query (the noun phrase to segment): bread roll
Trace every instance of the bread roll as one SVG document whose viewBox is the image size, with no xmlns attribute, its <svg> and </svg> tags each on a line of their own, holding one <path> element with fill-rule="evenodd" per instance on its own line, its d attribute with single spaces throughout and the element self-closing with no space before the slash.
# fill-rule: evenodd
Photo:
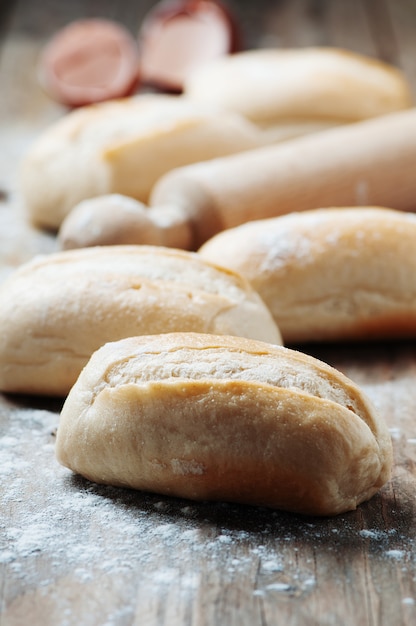
<svg viewBox="0 0 416 626">
<path fill-rule="evenodd" d="M 416 215 L 379 207 L 358 207 L 314 210 L 263 220 L 254 221 L 218 234 L 202 246 L 199 252 L 204 259 L 219 263 L 243 274 L 251 283 L 267 304 L 279 326 L 285 343 L 309 341 L 407 337 L 416 335 L 416 262 L 414 252 L 416 245 Z"/>
<path fill-rule="evenodd" d="M 244 338 L 186 333 L 173 333 L 164 335 L 133 337 L 105 345 L 93 355 L 66 399 L 59 423 L 56 446 L 57 457 L 61 464 L 93 481 L 199 500 L 221 500 L 260 505 L 314 515 L 332 515 L 353 509 L 376 493 L 389 478 L 392 460 L 391 441 L 387 428 L 358 387 L 341 373 L 318 360 L 295 351 Z"/>
<path fill-rule="evenodd" d="M 1 391 L 62 396 L 67 393 L 93 352 L 106 342 L 133 335 L 183 330 L 221 334 L 239 334 L 276 343 L 281 341 L 279 332 L 268 310 L 257 294 L 242 277 L 206 262 L 197 254 L 159 247 L 111 246 L 57 253 L 35 259 L 20 268 L 0 286 L 0 385 Z"/>
<path fill-rule="evenodd" d="M 185 85 L 184 91 L 187 97 L 196 102 L 211 103 L 239 113 L 273 134 L 275 139 L 286 139 L 339 124 L 352 122 L 389 113 L 411 106 L 412 100 L 410 85 L 401 71 L 390 65 L 369 57 L 341 49 L 317 47 L 298 49 L 268 49 L 250 50 L 223 57 L 207 64 L 189 77 Z"/>
<path fill-rule="evenodd" d="M 262 146 L 265 140 L 256 127 L 236 113 L 222 111 L 220 116 L 216 107 L 189 102 L 184 98 L 159 94 L 143 94 L 138 96 L 84 107 L 69 113 L 45 130 L 29 151 L 22 164 L 21 186 L 29 216 L 36 226 L 58 228 L 66 214 L 79 202 L 87 198 L 108 193 L 121 193 L 145 202 L 156 180 L 172 168 Z"/>
</svg>

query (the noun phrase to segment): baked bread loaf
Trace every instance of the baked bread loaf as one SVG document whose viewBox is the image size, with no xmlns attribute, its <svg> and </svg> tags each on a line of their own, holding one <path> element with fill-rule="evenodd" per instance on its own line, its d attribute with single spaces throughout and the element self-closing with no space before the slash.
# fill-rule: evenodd
<svg viewBox="0 0 416 626">
<path fill-rule="evenodd" d="M 306 211 L 264 220 L 254 221 L 218 234 L 202 246 L 199 252 L 204 259 L 219 263 L 243 274 L 251 283 L 268 306 L 279 326 L 285 343 L 310 341 L 410 337 L 416 335 L 416 264 L 414 251 L 416 246 L 416 214 L 377 207 L 345 208 Z"/>
<path fill-rule="evenodd" d="M 281 341 L 279 332 L 267 308 L 245 279 L 234 273 L 206 262 L 198 254 L 159 247 L 111 246 L 56 253 L 35 259 L 20 267 L 0 286 L 0 387 L 1 391 L 62 396 L 68 392 L 92 353 L 106 342 L 133 335 L 179 331 L 192 331 L 221 334 L 239 334 L 276 343 Z"/>
<path fill-rule="evenodd" d="M 331 515 L 354 509 L 377 492 L 389 478 L 392 461 L 391 441 L 387 428 L 357 385 L 333 368 L 311 357 L 292 350 L 242 338 L 188 333 L 172 333 L 163 335 L 134 337 L 107 344 L 94 353 L 67 397 L 61 414 L 56 441 L 56 454 L 60 463 L 92 481 L 199 500 L 220 500 L 260 505 L 313 515 Z"/>
<path fill-rule="evenodd" d="M 183 98 L 158 94 L 142 94 L 137 96 L 88 106 L 72 111 L 46 129 L 29 151 L 22 163 L 21 186 L 28 214 L 35 225 L 54 229 L 58 228 L 66 214 L 81 200 L 107 193 L 120 193 L 145 202 L 156 180 L 172 168 L 262 146 L 266 142 L 263 134 L 247 120 L 234 112 L 218 112 L 217 107 L 190 102 Z"/>
<path fill-rule="evenodd" d="M 407 108 L 413 104 L 410 86 L 404 74 L 393 66 L 372 58 L 346 50 L 327 47 L 311 47 L 296 49 L 262 49 L 245 51 L 219 58 L 205 65 L 187 79 L 184 90 L 187 97 L 196 102 L 212 103 L 228 110 L 238 112 L 272 134 L 276 140 L 286 139 L 314 131 L 322 130 L 335 125 L 353 122 Z"/>
</svg>

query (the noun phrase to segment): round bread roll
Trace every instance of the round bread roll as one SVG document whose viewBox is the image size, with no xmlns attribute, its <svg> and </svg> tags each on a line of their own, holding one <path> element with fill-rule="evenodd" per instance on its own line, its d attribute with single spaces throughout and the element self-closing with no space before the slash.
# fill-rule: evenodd
<svg viewBox="0 0 416 626">
<path fill-rule="evenodd" d="M 137 96 L 88 106 L 72 111 L 47 128 L 30 149 L 22 162 L 21 187 L 28 213 L 33 223 L 41 227 L 56 229 L 70 210 L 82 200 L 108 193 L 119 193 L 146 202 L 154 183 L 169 170 L 181 166 L 262 146 L 266 142 L 263 134 L 247 120 L 236 113 L 218 111 L 217 107 L 191 102 L 181 97 L 158 94 L 142 94 Z"/>
<path fill-rule="evenodd" d="M 416 335 L 416 264 L 414 252 L 416 245 L 416 214 L 378 207 L 344 208 L 305 211 L 270 219 L 254 221 L 220 233 L 204 244 L 199 251 L 204 259 L 217 262 L 242 274 L 251 282 L 271 311 L 286 343 L 310 341 L 409 337 Z"/>
<path fill-rule="evenodd" d="M 239 113 L 273 134 L 275 139 L 286 139 L 339 124 L 353 122 L 407 108 L 413 104 L 410 86 L 403 73 L 393 66 L 363 55 L 340 49 L 325 47 L 296 49 L 266 49 L 250 50 L 223 57 L 206 64 L 186 80 L 184 91 L 187 97 L 196 102 L 211 103 Z"/>
<path fill-rule="evenodd" d="M 191 331 L 221 334 L 242 335 L 275 343 L 281 343 L 281 337 L 268 309 L 245 279 L 234 273 L 211 264 L 194 253 L 158 247 L 110 246 L 61 252 L 34 259 L 21 267 L 0 286 L 0 387 L 1 391 L 63 396 L 68 392 L 93 352 L 106 342 L 134 335 L 175 331 Z"/>
<path fill-rule="evenodd" d="M 60 463 L 92 481 L 199 500 L 218 500 L 260 505 L 313 515 L 332 515 L 353 509 L 376 493 L 389 478 L 392 461 L 391 441 L 387 428 L 358 387 L 341 373 L 320 361 L 295 351 L 244 338 L 187 333 L 172 333 L 163 335 L 134 337 L 107 344 L 94 353 L 67 397 L 61 414 L 56 441 L 56 454 Z"/>
</svg>

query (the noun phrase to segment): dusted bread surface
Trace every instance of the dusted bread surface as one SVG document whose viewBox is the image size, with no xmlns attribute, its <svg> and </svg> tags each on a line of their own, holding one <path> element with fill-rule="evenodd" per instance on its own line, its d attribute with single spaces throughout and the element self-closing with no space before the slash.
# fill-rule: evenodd
<svg viewBox="0 0 416 626">
<path fill-rule="evenodd" d="M 67 398 L 61 414 L 56 445 L 57 458 L 63 465 L 93 481 L 199 500 L 221 500 L 268 506 L 307 514 L 330 515 L 353 509 L 361 502 L 368 499 L 389 479 L 392 461 L 391 440 L 387 429 L 358 387 L 338 371 L 311 357 L 295 351 L 244 338 L 190 333 L 170 333 L 165 335 L 133 337 L 107 344 L 93 354 Z"/>
<path fill-rule="evenodd" d="M 218 234 L 200 248 L 200 254 L 207 260 L 216 261 L 241 273 L 248 279 L 269 307 L 281 331 L 285 343 L 306 341 L 409 337 L 416 335 L 416 268 L 414 251 L 416 244 L 416 218 L 415 214 L 377 207 L 358 207 L 314 210 L 263 220 L 254 221 Z"/>
<path fill-rule="evenodd" d="M 142 246 L 110 246 L 68 251 L 38 258 L 20 267 L 0 288 L 0 325 L 3 330 L 0 337 L 0 387 L 2 391 L 59 395 L 66 395 L 93 352 L 106 342 L 133 335 L 179 331 L 191 331 L 220 334 L 239 334 L 273 343 L 281 343 L 281 337 L 268 309 L 246 280 L 233 272 L 204 261 L 198 254 L 160 247 Z"/>
</svg>

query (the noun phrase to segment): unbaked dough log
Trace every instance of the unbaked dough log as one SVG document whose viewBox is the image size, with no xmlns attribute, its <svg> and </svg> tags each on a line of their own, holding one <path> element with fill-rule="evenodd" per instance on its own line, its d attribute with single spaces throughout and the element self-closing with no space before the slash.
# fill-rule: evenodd
<svg viewBox="0 0 416 626">
<path fill-rule="evenodd" d="M 244 275 L 256 289 L 268 306 L 280 328 L 285 343 L 309 341 L 409 337 L 416 337 L 416 215 L 379 207 L 361 207 L 314 210 L 263 220 L 254 221 L 220 233 L 203 245 L 199 252 L 207 261 L 218 262 Z"/>
<path fill-rule="evenodd" d="M 233 112 L 219 112 L 217 107 L 190 102 L 183 98 L 158 94 L 142 94 L 137 96 L 83 107 L 71 112 L 47 128 L 34 143 L 22 163 L 21 187 L 29 217 L 36 226 L 57 229 L 66 215 L 79 201 L 105 193 L 121 193 L 146 202 L 150 191 L 157 180 L 170 169 L 191 163 L 258 147 L 266 143 L 266 138 L 248 120 Z"/>
<path fill-rule="evenodd" d="M 327 47 L 307 47 L 298 49 L 267 49 L 249 50 L 220 58 L 206 64 L 187 79 L 184 90 L 187 97 L 196 102 L 210 103 L 241 114 L 281 140 L 341 124 L 353 122 L 403 109 L 411 106 L 412 98 L 410 86 L 404 74 L 393 66 L 372 58 L 346 50 Z"/>
<path fill-rule="evenodd" d="M 56 451 L 59 462 L 92 481 L 199 500 L 221 500 L 260 505 L 314 515 L 332 515 L 353 509 L 376 493 L 389 478 L 392 461 L 391 441 L 387 428 L 357 385 L 336 370 L 310 356 L 248 339 L 187 333 L 131 338 L 107 344 L 93 355 L 66 399 L 58 427 Z"/>
<path fill-rule="evenodd" d="M 222 334 L 239 334 L 276 343 L 281 343 L 280 334 L 267 308 L 246 280 L 233 272 L 213 265 L 196 254 L 159 247 L 112 246 L 57 253 L 35 259 L 22 266 L 0 286 L 0 387 L 1 391 L 63 396 L 67 393 L 93 352 L 106 342 L 133 335 L 174 331 L 191 331 Z"/>
</svg>

